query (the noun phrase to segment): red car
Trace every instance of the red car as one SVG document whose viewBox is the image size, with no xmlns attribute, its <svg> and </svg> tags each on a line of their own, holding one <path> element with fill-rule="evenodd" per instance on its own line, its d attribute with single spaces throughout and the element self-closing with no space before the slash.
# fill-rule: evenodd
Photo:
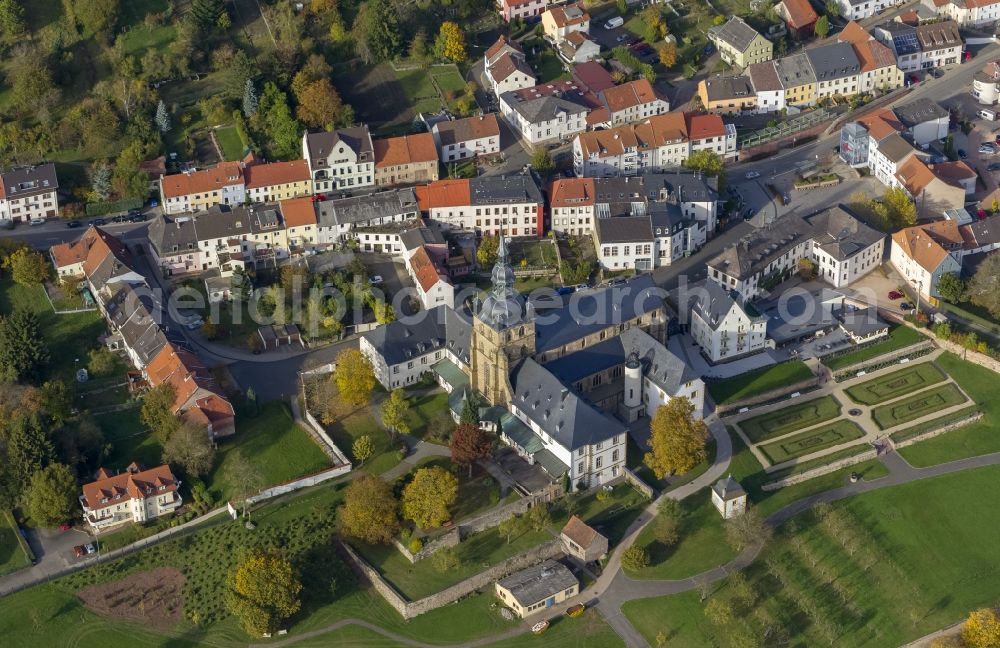
<svg viewBox="0 0 1000 648">
<path fill-rule="evenodd" d="M 903 298 L 904 296 L 901 292 L 893 290 L 888 293 L 888 295 L 889 299 L 894 300 L 898 300 Z"/>
</svg>

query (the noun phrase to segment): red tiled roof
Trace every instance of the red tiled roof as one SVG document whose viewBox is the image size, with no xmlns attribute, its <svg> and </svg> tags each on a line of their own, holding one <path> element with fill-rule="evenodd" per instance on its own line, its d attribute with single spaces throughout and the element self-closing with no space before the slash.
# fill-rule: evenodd
<svg viewBox="0 0 1000 648">
<path fill-rule="evenodd" d="M 604 90 L 602 94 L 608 109 L 613 113 L 637 106 L 651 103 L 659 98 L 649 81 L 645 79 L 640 79 Z"/>
<path fill-rule="evenodd" d="M 713 113 L 703 114 L 687 113 L 685 116 L 687 120 L 687 128 L 688 136 L 692 141 L 715 137 L 725 136 L 726 132 L 725 125 L 720 115 Z"/>
<path fill-rule="evenodd" d="M 315 207 L 312 197 L 303 197 L 284 200 L 279 203 L 281 213 L 287 228 L 303 226 L 317 223 L 317 218 Z"/>
<path fill-rule="evenodd" d="M 93 227 L 97 235 L 91 243 L 86 259 L 83 264 L 84 274 L 89 277 L 104 261 L 108 255 L 113 255 L 125 265 L 130 256 L 126 247 L 115 237 L 109 234 L 99 227 Z"/>
<path fill-rule="evenodd" d="M 294 183 L 305 182 L 311 179 L 307 161 L 303 159 L 263 164 L 248 164 L 244 170 L 246 186 L 248 190 Z"/>
<path fill-rule="evenodd" d="M 491 61 L 506 47 L 510 47 L 523 54 L 523 50 L 520 44 L 516 41 L 510 41 L 502 34 L 498 39 L 486 52 L 486 58 Z"/>
<path fill-rule="evenodd" d="M 435 162 L 439 159 L 432 133 L 420 133 L 411 135 L 373 140 L 375 167 L 380 168 L 418 163 Z"/>
<path fill-rule="evenodd" d="M 788 17 L 787 22 L 788 26 L 794 29 L 800 29 L 814 23 L 818 20 L 818 15 L 812 7 L 808 0 L 781 0 Z"/>
<path fill-rule="evenodd" d="M 163 195 L 165 199 L 220 190 L 223 187 L 244 183 L 242 170 L 240 162 L 223 162 L 213 168 L 187 173 L 182 173 L 161 177 Z"/>
<path fill-rule="evenodd" d="M 594 541 L 599 535 L 597 531 L 585 523 L 577 516 L 573 515 L 562 529 L 561 534 L 564 535 L 577 545 L 585 549 L 589 548 Z"/>
<path fill-rule="evenodd" d="M 427 211 L 433 208 L 465 206 L 471 204 L 471 191 L 469 179 L 450 179 L 436 181 L 414 188 L 421 211 Z"/>
<path fill-rule="evenodd" d="M 871 137 L 878 141 L 895 133 L 905 130 L 894 113 L 889 108 L 881 108 L 858 119 L 858 123 L 862 124 L 868 131 Z"/>
<path fill-rule="evenodd" d="M 424 293 L 429 292 L 439 280 L 439 274 L 424 246 L 419 246 L 411 258 L 410 263 L 417 281 L 420 285 Z"/>
<path fill-rule="evenodd" d="M 593 178 L 568 178 L 554 180 L 549 188 L 550 208 L 568 207 L 593 204 L 595 193 Z"/>
<path fill-rule="evenodd" d="M 573 77 L 581 84 L 594 93 L 597 93 L 612 87 L 616 84 L 615 83 L 609 72 L 599 63 L 595 61 L 590 61 L 575 65 L 573 68 Z"/>
<path fill-rule="evenodd" d="M 108 477 L 108 471 L 101 469 L 98 474 L 106 477 L 82 486 L 84 502 L 88 509 L 99 509 L 120 504 L 123 498 L 143 498 L 176 491 L 178 484 L 168 465 L 162 465 L 148 470 L 132 472 L 128 471 Z"/>
</svg>

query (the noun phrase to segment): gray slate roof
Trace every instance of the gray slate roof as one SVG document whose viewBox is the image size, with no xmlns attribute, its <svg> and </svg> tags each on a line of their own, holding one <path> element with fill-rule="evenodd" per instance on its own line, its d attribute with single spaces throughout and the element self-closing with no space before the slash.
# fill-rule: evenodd
<svg viewBox="0 0 1000 648">
<path fill-rule="evenodd" d="M 841 206 L 835 206 L 806 219 L 813 228 L 812 238 L 822 251 L 840 261 L 844 261 L 883 239 L 886 235 L 864 224 Z"/>
<path fill-rule="evenodd" d="M 713 486 L 713 491 L 721 497 L 725 501 L 733 500 L 745 495 L 745 492 L 741 485 L 730 475 L 727 478 L 718 480 Z"/>
<path fill-rule="evenodd" d="M 519 202 L 528 202 L 543 203 L 543 196 L 532 174 L 518 174 L 507 176 L 484 176 L 471 179 L 470 184 L 471 204 L 477 205 L 501 204 Z"/>
<path fill-rule="evenodd" d="M 405 231 L 400 236 L 401 242 L 406 250 L 414 250 L 421 246 L 429 244 L 445 244 L 445 239 L 438 229 L 423 227 L 416 227 Z"/>
<path fill-rule="evenodd" d="M 359 161 L 364 162 L 374 162 L 373 143 L 367 125 L 362 125 L 355 127 L 341 129 L 331 132 L 324 132 L 310 133 L 306 135 L 306 145 L 308 152 L 311 166 L 315 169 L 327 168 L 327 158 L 337 143 L 342 141 L 358 155 Z"/>
<path fill-rule="evenodd" d="M 4 172 L 0 176 L 5 194 L 8 199 L 44 193 L 58 189 L 58 179 L 54 164 L 49 163 L 41 165 L 17 168 Z"/>
<path fill-rule="evenodd" d="M 866 308 L 857 310 L 849 311 L 841 315 L 841 325 L 844 330 L 859 336 L 864 336 L 887 328 L 888 324 L 879 317 L 876 309 L 870 308 Z"/>
<path fill-rule="evenodd" d="M 548 95 L 522 101 L 509 97 L 515 93 L 510 92 L 502 94 L 501 98 L 528 123 L 535 124 L 552 120 L 562 113 L 566 113 L 572 115 L 589 112 L 588 108 L 580 104 L 558 97 Z"/>
<path fill-rule="evenodd" d="M 899 133 L 895 132 L 878 142 L 878 151 L 894 163 L 899 163 L 915 150 Z"/>
<path fill-rule="evenodd" d="M 548 560 L 544 562 L 515 573 L 497 582 L 510 592 L 522 608 L 538 603 L 558 593 L 569 589 L 578 583 L 577 579 L 567 567 L 553 560 Z"/>
<path fill-rule="evenodd" d="M 715 281 L 705 281 L 696 290 L 691 305 L 692 310 L 698 314 L 711 328 L 716 329 L 722 323 L 733 307 L 738 307 L 737 297 L 739 293 L 735 291 L 731 292 Z"/>
<path fill-rule="evenodd" d="M 738 51 L 745 51 L 759 34 L 738 16 L 732 16 L 725 24 L 710 28 L 709 32 L 718 40 L 726 43 L 730 45 Z"/>
<path fill-rule="evenodd" d="M 809 58 L 804 51 L 774 60 L 775 68 L 783 88 L 786 89 L 816 82 L 816 76 Z"/>
<path fill-rule="evenodd" d="M 753 97 L 755 92 L 749 78 L 745 76 L 729 75 L 717 75 L 706 79 L 706 90 L 709 101 L 716 101 L 729 99 Z"/>
<path fill-rule="evenodd" d="M 857 75 L 860 70 L 861 66 L 853 47 L 850 43 L 839 42 L 805 50 L 818 82 L 827 81 Z"/>
<path fill-rule="evenodd" d="M 408 361 L 439 349 L 443 351 L 447 349 L 467 363 L 469 362 L 469 351 L 471 343 L 471 321 L 465 315 L 444 306 L 439 306 L 427 311 L 422 311 L 413 316 L 401 319 L 366 332 L 363 336 L 380 354 L 390 366 Z"/>
<path fill-rule="evenodd" d="M 106 306 L 108 318 L 118 331 L 126 345 L 135 352 L 142 366 L 145 367 L 159 352 L 167 344 L 167 340 L 157 321 L 160 317 L 151 295 L 144 293 L 140 294 L 131 285 L 124 285 L 111 299 Z"/>
<path fill-rule="evenodd" d="M 647 214 L 646 216 L 620 216 L 608 218 L 600 218 L 596 219 L 597 231 L 597 237 L 600 244 L 612 244 L 632 242 L 652 242 L 653 235 L 650 218 Z"/>
<path fill-rule="evenodd" d="M 905 126 L 910 127 L 930 121 L 941 119 L 947 119 L 949 115 L 948 111 L 943 108 L 935 101 L 928 98 L 920 98 L 913 101 L 894 108 L 893 112 Z"/>
<path fill-rule="evenodd" d="M 801 243 L 809 236 L 810 230 L 809 224 L 797 216 L 787 215 L 779 221 L 756 230 L 725 249 L 708 262 L 708 266 L 740 280 L 747 279 L 753 276 L 774 260 L 784 255 L 788 250 Z"/>
<path fill-rule="evenodd" d="M 419 207 L 414 190 L 410 188 L 404 188 L 318 202 L 318 221 L 320 228 L 359 223 L 379 222 L 383 219 L 388 221 L 399 215 L 415 218 L 419 215 Z"/>
<path fill-rule="evenodd" d="M 550 437 L 563 447 L 573 451 L 579 448 L 595 444 L 627 432 L 627 428 L 622 423 L 600 411 L 567 386 L 546 368 L 531 358 L 525 358 L 514 371 L 510 381 L 514 389 L 511 405 L 519 410 Z"/>
</svg>

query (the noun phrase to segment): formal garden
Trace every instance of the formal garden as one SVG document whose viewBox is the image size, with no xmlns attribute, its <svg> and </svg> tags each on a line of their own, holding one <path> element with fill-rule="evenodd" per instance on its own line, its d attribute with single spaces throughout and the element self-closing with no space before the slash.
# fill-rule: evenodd
<svg viewBox="0 0 1000 648">
<path fill-rule="evenodd" d="M 847 394 L 854 402 L 865 405 L 875 405 L 913 392 L 946 380 L 947 376 L 936 366 L 929 362 L 923 362 L 875 379 L 855 385 L 846 390 Z"/>
<path fill-rule="evenodd" d="M 790 405 L 765 414 L 741 421 L 740 427 L 752 442 L 756 443 L 815 425 L 837 418 L 841 411 L 840 404 L 832 395 L 824 397 Z"/>
<path fill-rule="evenodd" d="M 799 457 L 858 439 L 864 436 L 863 430 L 853 421 L 845 420 L 839 420 L 800 433 L 787 436 L 781 440 L 762 445 L 760 449 L 773 466 Z"/>
</svg>

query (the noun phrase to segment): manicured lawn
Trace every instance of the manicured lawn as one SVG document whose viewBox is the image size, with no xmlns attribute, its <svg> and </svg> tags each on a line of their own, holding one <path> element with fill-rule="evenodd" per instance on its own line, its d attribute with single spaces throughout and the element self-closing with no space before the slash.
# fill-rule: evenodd
<svg viewBox="0 0 1000 648">
<path fill-rule="evenodd" d="M 720 627 L 707 621 L 697 590 L 677 596 L 639 600 L 625 604 L 622 610 L 652 646 L 661 630 L 675 646 L 728 646 L 733 633 L 747 631 L 760 638 L 763 614 L 789 637 L 788 645 L 805 646 L 833 645 L 866 648 L 897 646 L 962 619 L 973 608 L 994 605 L 1000 596 L 1000 580 L 987 576 L 1000 570 L 1000 543 L 995 542 L 995 530 L 1000 524 L 1000 509 L 990 504 L 992 486 L 1000 476 L 1000 467 L 989 467 L 871 492 L 832 505 L 835 516 L 823 522 L 812 512 L 797 517 L 776 536 L 764 556 L 745 571 L 756 599 L 747 609 L 736 606 L 735 621 Z M 732 601 L 731 588 L 724 584 L 711 595 Z M 806 610 L 815 610 L 822 622 L 817 623 Z M 771 574 L 776 569 L 785 576 L 782 580 Z"/>
<path fill-rule="evenodd" d="M 963 360 L 953 353 L 945 353 L 938 357 L 937 362 L 976 403 L 985 415 L 979 422 L 899 450 L 900 454 L 914 466 L 927 466 L 962 458 L 1000 451 L 1000 401 L 996 398 L 997 373 Z"/>
<path fill-rule="evenodd" d="M 756 443 L 834 419 L 840 414 L 840 405 L 833 396 L 825 396 L 820 398 L 788 405 L 774 411 L 747 419 L 737 424 L 752 442 Z"/>
<path fill-rule="evenodd" d="M 512 244 L 511 251 L 512 266 L 516 268 L 520 265 L 521 261 L 525 261 L 527 266 L 536 267 L 544 266 L 549 267 L 555 267 L 557 262 L 556 253 L 554 245 L 550 240 L 539 240 L 537 241 L 518 241 Z"/>
<path fill-rule="evenodd" d="M 606 499 L 598 499 L 598 493 L 592 493 L 581 498 L 577 495 L 574 503 L 569 505 L 572 511 L 566 510 L 564 506 L 562 511 L 557 510 L 553 516 L 553 530 L 557 532 L 566 524 L 572 512 L 608 538 L 610 546 L 614 547 L 624 536 L 625 532 L 649 502 L 638 491 L 626 484 L 617 484 Z"/>
<path fill-rule="evenodd" d="M 924 340 L 924 336 L 915 330 L 905 325 L 898 325 L 890 330 L 888 339 L 846 354 L 823 360 L 823 364 L 834 371 L 859 363 L 874 359 L 881 355 L 912 345 Z"/>
<path fill-rule="evenodd" d="M 888 401 L 946 380 L 945 374 L 931 362 L 923 362 L 856 385 L 849 388 L 845 391 L 851 399 L 858 403 L 866 405 L 873 405 Z"/>
<path fill-rule="evenodd" d="M 441 100 L 430 80 L 427 70 L 422 69 L 395 71 L 397 78 L 411 106 L 414 113 L 429 112 L 434 112 L 441 109 Z"/>
<path fill-rule="evenodd" d="M 729 560 L 736 554 L 726 542 L 722 517 L 710 502 L 710 491 L 705 489 L 681 502 L 686 514 L 682 523 L 681 540 L 675 545 L 668 548 L 654 538 L 655 520 L 644 528 L 637 538 L 635 544 L 647 548 L 650 558 L 650 566 L 638 572 L 628 572 L 632 578 L 677 580 L 696 575 L 713 568 Z"/>
<path fill-rule="evenodd" d="M 298 477 L 320 471 L 331 466 L 329 458 L 311 437 L 295 423 L 286 404 L 278 401 L 261 405 L 260 413 L 255 417 L 237 416 L 236 433 L 231 440 L 221 440 L 214 469 L 205 481 L 213 496 L 220 498 L 232 492 L 226 474 L 230 458 L 240 451 L 258 470 L 264 487 L 280 484 Z"/>
<path fill-rule="evenodd" d="M 457 67 L 453 65 L 447 66 L 438 66 L 431 68 L 431 74 L 437 84 L 444 93 L 451 92 L 458 94 L 463 93 L 465 88 L 465 81 L 462 76 Z"/>
<path fill-rule="evenodd" d="M 2 511 L 0 515 L 0 574 L 6 574 L 28 566 L 30 563 L 19 541 L 19 533 L 12 515 L 7 511 Z"/>
<path fill-rule="evenodd" d="M 335 444 L 353 460 L 352 447 L 354 441 L 362 436 L 367 435 L 371 438 L 374 448 L 373 456 L 358 467 L 354 467 L 369 473 L 377 475 L 388 470 L 397 464 L 400 459 L 395 448 L 390 442 L 390 437 L 386 430 L 379 425 L 367 407 L 363 407 L 325 426 Z"/>
<path fill-rule="evenodd" d="M 706 445 L 706 459 L 691 470 L 683 475 L 668 476 L 663 479 L 657 479 L 652 470 L 643 463 L 643 454 L 629 435 L 627 441 L 627 464 L 634 473 L 647 484 L 661 492 L 669 491 L 691 481 L 707 471 L 714 461 L 716 450 L 714 439 L 710 439 Z"/>
<path fill-rule="evenodd" d="M 356 543 L 352 546 L 409 600 L 414 601 L 444 589 L 467 578 L 489 566 L 536 546 L 555 537 L 547 530 L 537 532 L 529 531 L 511 539 L 511 543 L 494 528 L 467 537 L 456 548 L 456 553 L 462 562 L 458 568 L 443 572 L 434 567 L 433 558 L 411 563 L 393 546 L 381 545 L 374 546 Z"/>
<path fill-rule="evenodd" d="M 232 126 L 215 129 L 215 136 L 222 150 L 224 158 L 228 161 L 241 160 L 244 156 L 244 145 L 237 132 L 236 127 Z"/>
<path fill-rule="evenodd" d="M 748 372 L 726 380 L 708 381 L 707 388 L 714 402 L 718 405 L 728 404 L 782 387 L 809 379 L 813 375 L 803 361 L 792 361 Z"/>
<path fill-rule="evenodd" d="M 778 464 L 802 456 L 863 437 L 864 433 L 860 427 L 852 421 L 844 420 L 838 420 L 826 425 L 759 447 L 766 457 L 774 464 Z"/>
<path fill-rule="evenodd" d="M 123 470 L 133 461 L 148 467 L 159 465 L 162 461 L 162 447 L 155 435 L 141 424 L 139 419 L 140 405 L 129 409 L 96 416 L 95 420 L 103 432 L 107 441 L 112 444 L 112 450 L 104 462 L 104 466 L 117 471 Z"/>
<path fill-rule="evenodd" d="M 949 383 L 874 409 L 872 413 L 872 418 L 880 429 L 885 429 L 909 422 L 935 412 L 943 410 L 968 400 L 955 385 Z"/>
<path fill-rule="evenodd" d="M 500 486 L 498 482 L 487 472 L 477 465 L 473 467 L 472 474 L 470 478 L 468 468 L 454 464 L 448 457 L 428 457 L 418 463 L 414 468 L 439 467 L 453 473 L 459 481 L 459 495 L 456 502 L 451 507 L 452 520 L 456 522 L 479 514 L 499 503 Z M 435 535 L 433 531 L 428 535 Z"/>
<path fill-rule="evenodd" d="M 954 412 L 928 421 L 893 432 L 889 437 L 895 442 L 903 441 L 940 428 L 965 420 L 982 413 L 982 409 L 977 405 L 971 405 Z"/>
<path fill-rule="evenodd" d="M 425 440 L 443 427 L 450 431 L 455 425 L 448 407 L 448 394 L 442 391 L 436 391 L 417 397 L 410 395 L 410 408 L 407 413 L 407 422 L 410 428 L 410 434 Z"/>
<path fill-rule="evenodd" d="M 770 472 L 768 477 L 771 481 L 790 476 L 804 473 L 817 467 L 829 464 L 844 458 L 855 456 L 871 449 L 870 445 L 864 444 L 856 444 L 812 460 L 796 462 L 793 466 Z"/>
</svg>

